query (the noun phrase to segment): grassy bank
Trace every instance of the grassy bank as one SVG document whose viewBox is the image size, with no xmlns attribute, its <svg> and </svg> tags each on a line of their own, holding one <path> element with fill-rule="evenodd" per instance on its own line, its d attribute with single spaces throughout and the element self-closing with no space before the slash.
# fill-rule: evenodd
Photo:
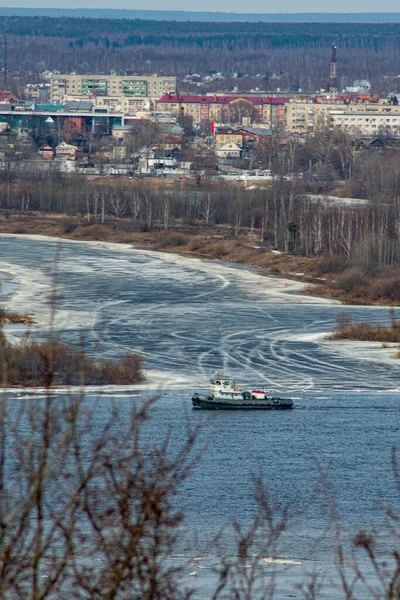
<svg viewBox="0 0 400 600">
<path fill-rule="evenodd" d="M 380 342 L 384 344 L 389 343 L 395 343 L 400 344 L 400 322 L 397 321 L 393 312 L 390 313 L 391 324 L 371 323 L 352 323 L 346 313 L 342 313 L 337 320 L 337 325 L 335 331 L 327 338 L 333 340 L 342 340 L 369 341 Z"/>
<path fill-rule="evenodd" d="M 156 250 L 210 259 L 225 260 L 269 270 L 278 275 L 309 282 L 318 276 L 316 266 L 318 259 L 270 252 L 257 235 L 243 228 L 238 236 L 233 235 L 232 229 L 229 225 L 211 226 L 207 227 L 201 224 L 179 225 L 170 230 L 156 229 L 149 231 L 141 231 L 139 226 L 130 219 L 107 219 L 107 223 L 89 223 L 82 218 L 37 214 L 26 215 L 13 214 L 0 221 L 0 233 L 40 235 L 57 237 L 65 239 L 88 241 L 100 241 L 116 243 L 125 243 Z"/>
<path fill-rule="evenodd" d="M 201 223 L 179 224 L 173 229 L 153 229 L 149 231 L 141 230 L 140 224 L 130 219 L 115 219 L 109 218 L 103 223 L 92 223 L 81 217 L 55 216 L 44 216 L 38 213 L 8 215 L 7 219 L 0 219 L 0 233 L 25 234 L 51 236 L 67 239 L 87 241 L 100 241 L 132 244 L 133 246 L 214 260 L 224 260 L 267 270 L 276 275 L 314 285 L 305 292 L 338 299 L 347 304 L 360 305 L 400 305 L 400 269 L 396 267 L 366 264 L 351 261 L 341 256 L 330 256 L 308 257 L 273 251 L 253 232 L 243 227 L 237 236 L 229 225 L 207 226 Z"/>
</svg>

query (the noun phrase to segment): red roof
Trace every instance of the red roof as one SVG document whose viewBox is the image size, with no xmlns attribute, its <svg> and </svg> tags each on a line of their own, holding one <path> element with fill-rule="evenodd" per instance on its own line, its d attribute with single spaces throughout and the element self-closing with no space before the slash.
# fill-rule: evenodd
<svg viewBox="0 0 400 600">
<path fill-rule="evenodd" d="M 13 95 L 11 91 L 0 91 L 0 102 L 1 102 L 8 99 L 11 95 L 11 100 L 16 101 L 16 97 Z"/>
<path fill-rule="evenodd" d="M 283 98 L 264 96 L 248 96 L 244 95 L 234 96 L 225 96 L 215 95 L 205 96 L 185 94 L 178 94 L 166 93 L 157 101 L 160 103 L 188 103 L 211 104 L 217 103 L 220 104 L 228 104 L 235 100 L 239 100 L 242 99 L 250 102 L 255 105 L 266 104 L 283 105 L 289 101 L 289 98 Z"/>
</svg>

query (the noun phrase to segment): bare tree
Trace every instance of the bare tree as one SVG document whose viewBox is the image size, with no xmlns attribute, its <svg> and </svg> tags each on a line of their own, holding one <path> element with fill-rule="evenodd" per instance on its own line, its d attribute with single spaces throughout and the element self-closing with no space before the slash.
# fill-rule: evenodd
<svg viewBox="0 0 400 600">
<path fill-rule="evenodd" d="M 214 215 L 216 210 L 214 197 L 212 193 L 208 191 L 206 194 L 203 194 L 201 203 L 199 211 L 200 215 L 204 218 L 206 227 L 208 226 L 210 221 Z"/>
<path fill-rule="evenodd" d="M 109 205 L 111 211 L 117 219 L 123 217 L 126 211 L 126 203 L 125 199 L 118 190 L 116 192 L 111 194 L 109 198 Z"/>
<path fill-rule="evenodd" d="M 191 469 L 195 455 L 196 432 L 188 427 L 186 439 L 178 452 L 170 450 L 170 441 L 167 436 L 159 445 L 147 444 L 143 438 L 143 427 L 149 417 L 154 399 L 132 407 L 129 419 L 113 407 L 101 426 L 96 416 L 96 408 L 90 410 L 82 395 L 62 400 L 49 394 L 40 405 L 27 402 L 11 413 L 6 397 L 1 398 L 0 465 L 0 506 L 1 518 L 0 541 L 0 593 L 2 598 L 25 598 L 34 600 L 67 596 L 76 598 L 105 599 L 125 598 L 129 589 L 129 598 L 155 600 L 176 596 L 179 583 L 179 570 L 164 559 L 171 554 L 177 538 L 177 528 L 183 516 L 173 500 Z M 48 356 L 49 385 L 51 381 L 51 358 Z"/>
</svg>

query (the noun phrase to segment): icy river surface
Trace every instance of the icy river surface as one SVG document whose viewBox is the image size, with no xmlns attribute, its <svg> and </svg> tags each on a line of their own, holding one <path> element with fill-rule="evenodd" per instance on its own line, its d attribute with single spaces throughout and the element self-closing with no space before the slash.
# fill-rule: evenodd
<svg viewBox="0 0 400 600">
<path fill-rule="evenodd" d="M 332 582 L 337 580 L 335 562 L 325 530 L 329 522 L 326 493 L 315 491 L 322 472 L 347 538 L 359 528 L 370 529 L 383 521 L 385 504 L 399 507 L 390 462 L 391 447 L 399 442 L 400 368 L 387 350 L 328 341 L 323 336 L 331 331 L 344 307 L 335 302 L 298 293 L 300 284 L 266 276 L 258 271 L 109 244 L 72 242 L 16 236 L 0 236 L 0 270 L 3 279 L 2 304 L 14 311 L 33 313 L 37 321 L 32 334 L 39 338 L 46 337 L 53 298 L 57 299 L 53 326 L 62 340 L 74 344 L 83 342 L 93 356 L 116 358 L 131 350 L 142 353 L 150 388 L 161 390 L 161 396 L 148 427 L 148 434 L 158 440 L 170 427 L 179 443 L 182 420 L 202 421 L 202 431 L 212 432 L 212 440 L 179 499 L 186 516 L 185 525 L 195 543 L 180 542 L 175 561 L 184 561 L 190 583 L 195 581 L 198 598 L 211 599 L 212 567 L 218 564 L 218 556 L 210 550 L 209 542 L 222 527 L 225 554 L 234 554 L 233 537 L 228 531 L 232 519 L 246 525 L 254 515 L 253 480 L 261 471 L 278 506 L 288 503 L 298 508 L 297 515 L 275 550 L 279 560 L 263 564 L 266 570 L 279 567 L 276 598 L 304 598 L 297 586 L 309 572 L 322 572 L 326 584 L 319 597 L 329 599 L 345 597 Z M 245 383 L 256 383 L 295 399 L 295 410 L 269 413 L 192 411 L 190 399 L 194 391 L 206 388 L 209 374 L 218 368 L 229 372 Z M 387 308 L 345 307 L 352 320 L 387 321 Z M 110 397 L 127 410 L 139 391 L 116 388 L 103 391 L 103 403 Z M 9 338 L 20 339 L 27 333 L 24 325 L 8 330 Z M 11 395 L 18 398 L 27 393 L 15 391 Z"/>
</svg>

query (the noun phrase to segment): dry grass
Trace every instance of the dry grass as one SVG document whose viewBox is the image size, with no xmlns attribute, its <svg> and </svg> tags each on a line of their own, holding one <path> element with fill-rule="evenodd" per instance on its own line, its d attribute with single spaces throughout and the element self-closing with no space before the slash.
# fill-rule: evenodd
<svg viewBox="0 0 400 600">
<path fill-rule="evenodd" d="M 7 311 L 0 307 L 0 327 L 2 323 L 3 324 L 32 324 L 35 322 L 32 316 L 28 314 L 24 314 L 22 315 L 18 313 Z"/>
<path fill-rule="evenodd" d="M 210 258 L 217 259 L 221 259 L 228 256 L 230 253 L 230 248 L 226 243 L 222 242 L 213 243 L 209 244 L 205 250 L 207 254 Z"/>
<path fill-rule="evenodd" d="M 396 321 L 393 311 L 390 314 L 391 321 L 390 325 L 371 323 L 351 323 L 347 314 L 343 313 L 338 316 L 336 330 L 327 338 L 333 340 L 345 340 L 368 341 L 381 342 L 383 347 L 387 347 L 388 343 L 400 343 L 400 322 Z"/>
<path fill-rule="evenodd" d="M 159 249 L 183 247 L 186 246 L 189 240 L 188 236 L 171 230 L 168 230 L 158 234 L 155 240 L 155 246 Z"/>
<path fill-rule="evenodd" d="M 361 324 L 352 324 L 348 327 L 334 332 L 328 339 L 337 340 L 377 341 L 384 344 L 391 343 L 400 343 L 400 327 L 395 327 L 379 324 L 377 325 L 373 324 L 363 323 Z"/>
</svg>

